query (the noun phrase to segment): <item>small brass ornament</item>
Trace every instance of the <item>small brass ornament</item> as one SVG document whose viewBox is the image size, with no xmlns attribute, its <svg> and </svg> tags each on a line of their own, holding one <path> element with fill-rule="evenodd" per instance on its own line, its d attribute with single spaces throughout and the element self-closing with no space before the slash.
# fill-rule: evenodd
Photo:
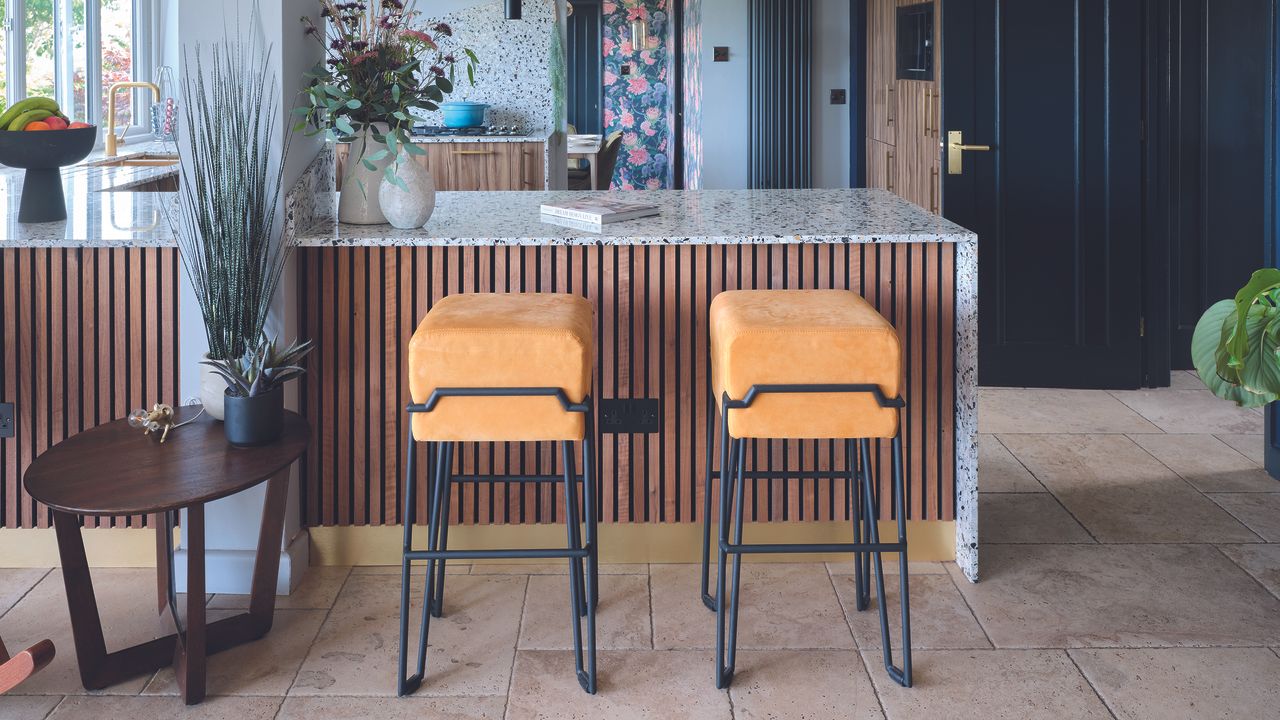
<svg viewBox="0 0 1280 720">
<path fill-rule="evenodd" d="M 203 408 L 193 417 L 181 423 L 174 423 L 175 410 L 169 404 L 155 403 L 150 411 L 141 408 L 133 411 L 127 419 L 131 427 L 143 429 L 145 436 L 155 432 L 160 433 L 160 442 L 164 443 L 170 431 L 191 423 L 205 412 Z"/>
</svg>

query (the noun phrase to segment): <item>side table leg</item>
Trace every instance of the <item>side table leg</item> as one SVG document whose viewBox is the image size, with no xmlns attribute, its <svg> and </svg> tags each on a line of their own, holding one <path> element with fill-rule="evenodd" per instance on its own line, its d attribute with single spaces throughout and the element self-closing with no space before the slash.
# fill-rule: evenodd
<svg viewBox="0 0 1280 720">
<path fill-rule="evenodd" d="M 287 468 L 268 481 L 257 553 L 252 581 L 249 613 L 253 619 L 257 638 L 265 635 L 272 627 L 276 596 L 284 519 L 290 474 Z"/>
<path fill-rule="evenodd" d="M 187 608 L 184 634 L 179 637 L 174 649 L 174 668 L 177 681 L 185 703 L 190 706 L 202 702 L 206 695 L 207 637 L 206 614 L 205 539 L 204 504 L 198 504 L 187 508 L 187 522 L 183 530 L 188 549 L 187 578 Z"/>
<path fill-rule="evenodd" d="M 167 513 L 157 513 L 150 516 L 150 521 L 156 532 L 157 610 L 161 616 L 167 609 L 169 604 L 171 549 L 166 537 L 168 529 Z"/>
<path fill-rule="evenodd" d="M 52 510 L 77 659 L 82 684 L 87 689 L 101 689 L 107 685 L 98 676 L 106 658 L 106 648 L 79 522 L 77 515 Z"/>
</svg>

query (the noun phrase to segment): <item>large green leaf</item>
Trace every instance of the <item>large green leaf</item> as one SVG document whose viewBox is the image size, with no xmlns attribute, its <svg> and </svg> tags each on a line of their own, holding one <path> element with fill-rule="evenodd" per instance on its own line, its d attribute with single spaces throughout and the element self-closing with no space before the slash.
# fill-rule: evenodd
<svg viewBox="0 0 1280 720">
<path fill-rule="evenodd" d="M 1197 324 L 1193 334 L 1191 346 L 1192 360 L 1202 381 L 1216 396 L 1235 402 L 1242 407 L 1259 407 L 1277 399 L 1280 385 L 1272 386 L 1272 390 L 1261 393 L 1254 392 L 1240 384 L 1229 381 L 1219 371 L 1219 357 L 1227 352 L 1224 341 L 1227 334 L 1233 332 L 1236 325 L 1236 303 L 1231 300 L 1222 300 L 1210 307 Z M 1263 353 L 1261 339 L 1270 318 L 1267 312 L 1274 312 L 1274 308 L 1264 308 L 1255 305 L 1259 311 L 1248 313 L 1242 334 L 1251 348 L 1256 349 L 1252 358 L 1246 351 L 1244 365 L 1256 364 L 1272 366 L 1272 372 L 1277 361 L 1273 339 L 1270 354 Z M 1259 339 L 1256 343 L 1247 341 L 1250 335 Z"/>
<path fill-rule="evenodd" d="M 1235 296 L 1235 304 L 1237 313 L 1235 326 L 1231 336 L 1229 345 L 1230 355 L 1229 364 L 1239 370 L 1243 367 L 1244 358 L 1252 345 L 1244 332 L 1244 326 L 1251 310 L 1262 298 L 1280 285 L 1280 268 L 1265 268 L 1254 272 L 1249 281 Z"/>
</svg>

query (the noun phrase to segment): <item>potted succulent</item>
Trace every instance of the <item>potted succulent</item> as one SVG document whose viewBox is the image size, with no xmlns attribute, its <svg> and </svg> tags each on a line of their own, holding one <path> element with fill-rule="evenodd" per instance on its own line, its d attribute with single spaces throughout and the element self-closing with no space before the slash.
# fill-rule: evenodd
<svg viewBox="0 0 1280 720">
<path fill-rule="evenodd" d="M 279 94 L 272 70 L 271 49 L 252 37 L 244 41 L 224 37 L 205 52 L 199 47 L 185 51 L 183 83 L 184 138 L 178 145 L 180 180 L 176 211 L 163 205 L 204 323 L 208 351 L 206 359 L 217 362 L 240 358 L 261 335 L 291 249 L 284 241 L 277 213 L 289 134 L 286 129 L 283 152 L 274 147 L 280 135 L 272 100 Z M 211 417 L 223 419 L 223 381 L 210 370 L 202 367 L 200 398 Z"/>
<path fill-rule="evenodd" d="M 379 201 L 380 189 L 388 186 L 408 195 L 397 199 L 397 210 L 410 219 L 424 202 L 434 203 L 434 193 L 423 194 L 419 188 L 426 183 L 415 164 L 405 162 L 410 155 L 422 155 L 426 152 L 409 141 L 414 118 L 410 111 L 434 111 L 454 87 L 455 65 L 464 61 L 468 78 L 473 83 L 477 57 L 469 48 L 450 49 L 453 28 L 441 21 L 419 28 L 420 13 L 401 0 L 376 0 L 372 3 L 320 0 L 319 25 L 309 17 L 301 18 L 305 33 L 324 45 L 327 58 L 305 74 L 304 104 L 292 111 L 301 118 L 293 128 L 311 135 L 323 133 L 327 141 L 353 141 L 342 175 L 338 211 L 339 221 L 358 224 L 380 224 L 388 220 Z M 400 176 L 401 166 L 412 175 L 413 189 Z"/>
<path fill-rule="evenodd" d="M 229 443 L 241 446 L 255 446 L 267 444 L 279 438 L 282 432 L 284 403 L 283 384 L 306 371 L 299 362 L 312 348 L 312 341 L 296 342 L 283 351 L 278 351 L 274 342 L 264 335 L 256 346 L 249 348 L 241 358 L 230 360 L 208 360 L 203 362 L 227 382 L 224 401 L 224 430 Z"/>
</svg>

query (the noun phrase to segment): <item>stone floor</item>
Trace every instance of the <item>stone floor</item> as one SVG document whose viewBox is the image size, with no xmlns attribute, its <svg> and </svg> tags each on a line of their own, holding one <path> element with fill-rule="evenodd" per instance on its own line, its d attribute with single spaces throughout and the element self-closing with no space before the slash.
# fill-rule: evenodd
<svg viewBox="0 0 1280 720">
<path fill-rule="evenodd" d="M 991 389 L 982 392 L 980 422 L 982 582 L 970 585 L 951 564 L 911 565 L 916 687 L 907 691 L 890 683 L 882 668 L 876 615 L 851 611 L 851 564 L 746 565 L 737 680 L 729 693 L 714 690 L 712 675 L 713 618 L 698 602 L 695 566 L 604 566 L 600 623 L 601 693 L 591 698 L 579 691 L 572 673 L 564 570 L 558 566 L 459 566 L 450 570 L 446 619 L 433 629 L 429 681 L 412 699 L 393 696 L 398 580 L 395 568 L 314 568 L 300 592 L 281 601 L 275 628 L 264 640 L 211 658 L 208 702 L 191 710 L 180 706 L 172 673 L 164 671 L 87 696 L 78 685 L 58 570 L 0 570 L 0 632 L 12 649 L 51 636 L 60 650 L 54 665 L 0 702 L 1 718 L 449 718 L 1171 718 L 1278 717 L 1280 703 L 1280 485 L 1261 470 L 1262 416 L 1212 398 L 1191 376 L 1179 374 L 1171 389 L 1128 392 Z M 148 638 L 155 629 L 148 613 L 151 570 L 96 570 L 99 598 L 112 647 Z M 208 600 L 212 618 L 244 604 L 245 597 L 217 595 Z"/>
</svg>

